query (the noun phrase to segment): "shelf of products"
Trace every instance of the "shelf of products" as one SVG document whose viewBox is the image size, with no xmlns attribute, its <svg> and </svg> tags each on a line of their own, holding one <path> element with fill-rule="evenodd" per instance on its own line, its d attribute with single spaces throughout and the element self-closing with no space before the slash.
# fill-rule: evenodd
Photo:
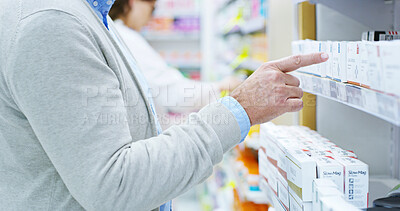
<svg viewBox="0 0 400 211">
<path fill-rule="evenodd" d="M 298 72 L 293 73 L 301 82 L 301 88 L 306 92 L 327 98 L 334 101 L 344 104 L 378 117 L 395 125 L 400 126 L 400 118 L 399 114 L 400 108 L 400 99 L 397 97 L 374 91 L 369 89 L 339 82 L 330 79 L 318 77 L 313 75 Z"/>
<path fill-rule="evenodd" d="M 307 40 L 293 42 L 293 54 L 305 54 L 315 52 L 325 52 L 330 55 L 330 59 L 326 63 L 299 69 L 295 74 L 300 80 L 302 89 L 307 92 L 339 102 L 383 119 L 395 125 L 400 126 L 400 93 L 398 85 L 398 69 L 400 66 L 398 59 L 400 42 L 396 41 L 368 42 L 333 42 L 329 41 L 325 42 Z"/>
<path fill-rule="evenodd" d="M 266 23 L 265 19 L 261 17 L 256 17 L 258 18 L 254 18 L 247 21 L 238 21 L 240 22 L 230 28 L 231 29 L 227 28 L 225 32 L 222 33 L 222 36 L 229 36 L 233 34 L 238 34 L 245 35 L 260 32 L 262 32 L 266 30 Z"/>
<path fill-rule="evenodd" d="M 367 163 L 372 176 L 364 183 L 369 185 L 369 202 L 368 207 L 373 207 L 372 201 L 387 196 L 391 188 L 399 185 L 398 163 L 399 147 L 400 105 L 400 89 L 398 81 L 400 65 L 398 58 L 399 42 L 351 42 L 342 40 L 359 40 L 363 32 L 373 29 L 382 31 L 385 35 L 389 35 L 399 29 L 399 1 L 373 0 L 340 0 L 336 1 L 322 0 L 307 1 L 318 5 L 314 6 L 306 2 L 296 5 L 298 10 L 299 38 L 304 39 L 316 39 L 320 41 L 294 41 L 293 46 L 293 54 L 305 54 L 317 52 L 324 52 L 328 54 L 330 59 L 325 63 L 302 68 L 292 74 L 300 79 L 303 90 L 312 94 L 306 94 L 304 98 L 306 112 L 302 112 L 300 120 L 303 124 L 305 119 L 310 120 L 305 123 L 319 130 L 317 131 L 339 144 L 355 150 L 361 159 Z M 342 196 L 336 199 L 325 202 L 328 206 L 342 204 Z M 349 197 L 350 192 L 345 192 L 345 199 L 351 201 L 357 197 Z M 367 33 L 363 33 L 363 40 L 377 41 L 376 36 L 372 39 L 365 39 Z M 357 203 L 352 205 L 362 208 L 368 208 Z M 330 193 L 322 191 L 321 194 L 327 197 Z M 329 209 L 330 210 L 351 210 L 341 208 Z M 275 205 L 279 207 L 281 203 L 278 199 Z M 315 98 L 316 95 L 327 99 Z M 387 36 L 390 40 L 396 36 Z M 345 180 L 345 188 L 347 181 L 350 185 L 350 180 Z M 301 210 L 307 210 L 308 204 Z M 353 107 L 362 112 L 354 111 Z M 372 115 L 381 119 L 371 118 Z M 293 3 L 303 2 L 294 0 Z M 337 102 L 347 106 L 338 105 Z M 345 176 L 350 174 L 347 170 Z M 314 187 L 312 184 L 306 187 Z"/>
<path fill-rule="evenodd" d="M 245 211 L 264 211 L 269 209 L 265 197 L 261 191 L 259 185 L 258 163 L 257 156 L 257 150 L 245 147 L 246 146 L 242 145 L 236 148 L 231 153 L 224 157 L 224 161 L 214 169 L 214 173 L 212 177 L 208 179 L 202 192 L 201 197 L 205 210 L 215 210 L 228 211 L 232 210 Z"/>
<path fill-rule="evenodd" d="M 210 78 L 216 79 L 225 77 L 234 73 L 249 75 L 268 59 L 268 50 L 266 30 L 268 5 L 268 0 L 216 0 L 213 17 L 212 28 L 213 32 L 212 41 L 213 49 L 212 73 Z M 214 178 L 207 182 L 209 190 L 214 190 L 210 197 L 205 197 L 206 207 L 212 210 L 264 211 L 268 210 L 268 207 L 265 196 L 261 191 L 259 185 L 258 160 L 259 139 L 259 127 L 252 127 L 245 141 L 228 156 L 226 156 L 222 164 L 217 167 Z M 225 203 L 220 199 L 226 199 Z"/>
<path fill-rule="evenodd" d="M 262 188 L 269 193 L 269 198 L 274 198 L 271 203 L 276 202 L 274 208 L 281 207 L 285 210 L 303 210 L 307 211 L 316 210 L 330 210 L 334 211 L 345 210 L 340 208 L 346 207 L 346 210 L 357 210 L 368 207 L 369 199 L 369 171 L 368 165 L 359 160 L 354 152 L 347 150 L 341 148 L 331 141 L 323 137 L 316 132 L 305 127 L 297 126 L 277 126 L 271 123 L 261 124 L 260 135 L 260 140 L 261 150 L 259 151 L 260 173 L 263 183 Z M 325 196 L 333 197 L 336 206 L 329 209 L 319 209 L 326 206 L 331 200 L 321 200 Z M 333 184 L 328 186 L 329 182 Z"/>
<path fill-rule="evenodd" d="M 231 71 L 246 71 L 246 74 L 251 74 L 258 66 L 267 60 L 268 56 L 267 54 L 268 50 L 266 30 L 267 22 L 268 0 L 236 0 L 234 1 L 225 1 L 219 2 L 220 5 L 216 17 L 215 29 L 217 38 L 216 40 L 217 50 L 216 56 L 217 58 L 217 62 L 216 66 L 224 66 Z"/>
<path fill-rule="evenodd" d="M 156 9 L 154 12 L 152 20 L 149 23 L 141 32 L 149 42 L 160 54 L 165 60 L 169 66 L 176 68 L 182 72 L 187 77 L 193 79 L 200 80 L 202 65 L 201 66 L 202 55 L 200 46 L 201 42 L 200 29 L 201 29 L 200 10 L 201 2 L 197 0 L 158 0 L 156 3 Z"/>
<path fill-rule="evenodd" d="M 199 16 L 176 16 L 174 17 L 154 17 L 146 27 L 143 31 L 143 34 L 147 37 L 153 34 L 158 35 L 167 35 L 167 38 L 175 37 L 185 37 L 186 34 L 195 38 L 197 34 L 197 39 L 200 31 L 200 20 Z"/>
</svg>

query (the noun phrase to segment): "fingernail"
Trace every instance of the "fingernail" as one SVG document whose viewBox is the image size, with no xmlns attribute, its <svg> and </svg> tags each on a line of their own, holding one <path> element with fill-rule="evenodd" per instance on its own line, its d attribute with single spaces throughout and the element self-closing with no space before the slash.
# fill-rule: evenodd
<svg viewBox="0 0 400 211">
<path fill-rule="evenodd" d="M 321 58 L 324 60 L 329 58 L 329 55 L 327 53 L 323 53 L 322 55 L 321 53 Z"/>
</svg>

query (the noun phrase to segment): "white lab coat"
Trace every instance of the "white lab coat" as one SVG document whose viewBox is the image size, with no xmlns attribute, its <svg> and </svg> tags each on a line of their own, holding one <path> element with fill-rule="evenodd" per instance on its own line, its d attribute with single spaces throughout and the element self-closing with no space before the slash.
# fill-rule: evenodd
<svg viewBox="0 0 400 211">
<path fill-rule="evenodd" d="M 147 81 L 151 89 L 157 112 L 161 126 L 165 129 L 174 124 L 179 124 L 180 119 L 184 119 L 186 118 L 174 119 L 170 118 L 176 118 L 176 116 L 170 116 L 169 112 L 186 114 L 199 109 L 213 101 L 219 98 L 219 91 L 217 85 L 213 83 L 208 83 L 191 80 L 186 78 L 176 69 L 169 66 L 164 60 L 158 52 L 154 50 L 141 34 L 130 28 L 124 25 L 123 21 L 116 19 L 115 24 L 118 31 L 124 41 L 135 58 Z"/>
</svg>

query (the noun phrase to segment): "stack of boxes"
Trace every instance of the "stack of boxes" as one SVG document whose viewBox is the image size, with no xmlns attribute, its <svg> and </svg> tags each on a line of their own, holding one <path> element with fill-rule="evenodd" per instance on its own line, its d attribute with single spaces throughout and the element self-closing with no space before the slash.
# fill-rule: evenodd
<svg viewBox="0 0 400 211">
<path fill-rule="evenodd" d="M 330 58 L 326 63 L 302 68 L 297 71 L 325 78 L 329 78 L 339 82 L 342 82 L 360 86 L 393 95 L 400 96 L 400 72 L 398 71 L 400 67 L 400 60 L 396 59 L 400 57 L 400 41 L 386 41 L 372 42 L 368 41 L 350 42 L 324 41 L 301 40 L 292 42 L 292 48 L 293 54 L 306 54 L 318 52 L 325 52 L 329 54 Z"/>
<path fill-rule="evenodd" d="M 367 31 L 362 34 L 362 40 L 369 41 L 376 41 L 393 40 L 399 40 L 400 38 L 400 32 L 398 31 Z"/>
<path fill-rule="evenodd" d="M 325 179 L 330 181 L 335 187 L 334 197 L 342 199 L 337 201 L 338 205 L 348 206 L 353 207 L 349 204 L 359 208 L 364 208 L 368 207 L 368 166 L 364 163 L 358 160 L 356 155 L 351 151 L 344 150 L 337 146 L 332 142 L 321 136 L 316 132 L 305 127 L 295 126 L 277 126 L 271 123 L 261 125 L 260 133 L 259 170 L 261 179 L 260 186 L 262 190 L 266 192 L 269 202 L 274 205 L 277 210 L 314 210 L 315 203 L 313 197 L 317 193 L 313 189 L 313 183 L 318 179 Z M 320 194 L 324 196 L 328 194 L 321 190 Z M 320 209 L 323 210 L 333 210 L 331 209 Z"/>
</svg>

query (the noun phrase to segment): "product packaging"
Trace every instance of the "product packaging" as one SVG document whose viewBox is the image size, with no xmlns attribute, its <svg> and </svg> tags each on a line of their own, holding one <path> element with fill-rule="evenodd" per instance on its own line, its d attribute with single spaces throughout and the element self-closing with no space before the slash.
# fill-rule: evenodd
<svg viewBox="0 0 400 211">
<path fill-rule="evenodd" d="M 331 41 L 327 41 L 326 43 L 325 41 L 325 49 L 328 55 L 329 55 L 329 59 L 328 59 L 326 67 L 325 76 L 326 77 L 331 79 L 333 76 L 332 71 L 333 73 L 334 64 L 333 66 L 334 62 L 333 49 L 333 43 L 335 43 Z"/>
<path fill-rule="evenodd" d="M 327 196 L 329 197 L 324 197 L 320 198 L 320 211 L 361 211 L 361 209 L 356 208 L 356 207 L 349 203 L 345 201 L 342 197 L 338 196 Z"/>
<path fill-rule="evenodd" d="M 360 49 L 359 42 L 348 42 L 347 45 L 347 82 L 355 85 L 359 85 L 361 84 L 360 67 L 361 62 L 360 53 Z"/>
<path fill-rule="evenodd" d="M 368 207 L 369 185 L 369 172 L 368 165 L 359 160 L 355 158 L 349 157 L 335 157 L 335 161 L 336 160 L 343 165 L 344 169 L 344 187 L 345 199 L 352 204 L 357 207 L 362 209 Z"/>
<path fill-rule="evenodd" d="M 381 77 L 383 87 L 383 91 L 390 94 L 394 94 L 400 96 L 400 68 L 399 58 L 400 58 L 400 41 L 393 41 L 391 42 L 381 42 L 380 48 L 380 52 L 383 71 L 382 79 Z"/>
<path fill-rule="evenodd" d="M 332 180 L 328 179 L 315 179 L 313 182 L 312 190 L 313 194 L 313 211 L 321 210 L 320 209 L 319 199 L 317 203 L 317 188 L 328 187 L 333 188 L 337 188 L 337 187 L 333 182 Z"/>
<path fill-rule="evenodd" d="M 374 90 L 383 91 L 381 80 L 383 73 L 381 59 L 380 51 L 379 47 L 379 43 L 368 42 L 365 46 L 366 46 L 367 55 L 368 57 L 367 78 L 369 87 Z"/>
<path fill-rule="evenodd" d="M 344 193 L 344 170 L 342 165 L 334 159 L 331 157 L 317 157 L 313 159 L 315 159 L 317 166 L 317 178 L 322 179 L 329 179 L 336 185 L 338 190 L 342 193 Z"/>
<path fill-rule="evenodd" d="M 367 76 L 369 60 L 368 59 L 367 47 L 366 46 L 367 42 L 359 42 L 360 61 L 360 74 L 359 72 L 360 78 L 359 76 L 361 85 L 362 86 L 366 88 L 370 88 L 370 83 Z"/>
<path fill-rule="evenodd" d="M 347 72 L 347 43 L 345 42 L 333 42 L 333 63 L 332 76 L 334 80 L 341 82 L 346 82 L 347 80 L 347 76 L 346 78 Z"/>
<path fill-rule="evenodd" d="M 290 205 L 289 211 L 313 211 L 313 206 L 312 202 L 304 202 L 298 199 L 296 196 L 289 193 Z"/>
<path fill-rule="evenodd" d="M 279 176 L 278 179 L 278 198 L 282 204 L 285 208 L 285 209 L 289 210 L 289 194 L 288 185 L 287 181 L 279 179 Z"/>
<path fill-rule="evenodd" d="M 288 163 L 288 169 L 287 176 L 289 188 L 289 192 L 293 195 L 295 195 L 300 199 L 299 201 L 309 202 L 312 201 L 312 182 L 316 177 L 316 163 L 314 159 L 305 154 L 302 150 L 294 150 L 290 149 L 287 153 Z"/>
<path fill-rule="evenodd" d="M 400 32 L 396 31 L 367 31 L 369 32 L 364 32 L 362 35 L 362 40 L 375 41 L 383 41 L 396 40 L 400 39 Z"/>
<path fill-rule="evenodd" d="M 323 206 L 323 205 L 321 202 L 321 198 L 332 197 L 336 197 L 338 200 L 343 201 L 343 193 L 337 190 L 336 187 L 316 187 L 315 197 L 315 201 L 313 201 L 313 211 L 321 211 Z M 340 197 L 341 199 L 341 200 L 339 199 Z"/>
</svg>

